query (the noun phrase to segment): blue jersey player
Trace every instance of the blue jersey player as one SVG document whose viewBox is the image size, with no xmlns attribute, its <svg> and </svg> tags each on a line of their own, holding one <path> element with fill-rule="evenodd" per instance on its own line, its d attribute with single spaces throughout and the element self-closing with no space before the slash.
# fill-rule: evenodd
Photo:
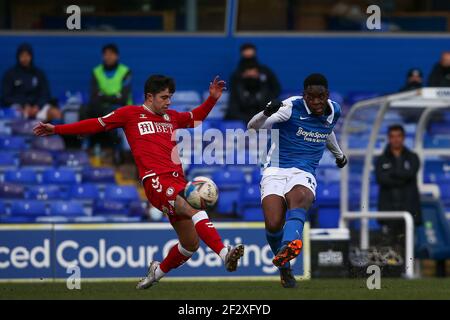
<svg viewBox="0 0 450 320">
<path fill-rule="evenodd" d="M 267 105 L 264 110 L 253 117 L 248 124 L 248 129 L 273 129 L 278 129 L 278 145 L 273 142 L 261 181 L 261 196 L 265 222 L 267 240 L 275 256 L 272 263 L 279 268 L 282 286 L 287 288 L 296 287 L 296 281 L 291 269 L 289 261 L 295 258 L 301 252 L 303 227 L 306 217 L 306 213 L 314 201 L 316 187 L 315 170 L 318 165 L 326 147 L 332 152 L 336 159 L 337 166 L 341 168 L 345 166 L 347 161 L 337 142 L 333 129 L 340 115 L 341 111 L 340 105 L 329 99 L 328 83 L 326 78 L 320 74 L 311 74 L 304 81 L 304 89 L 303 96 L 294 96 L 282 101 L 271 100 Z"/>
</svg>

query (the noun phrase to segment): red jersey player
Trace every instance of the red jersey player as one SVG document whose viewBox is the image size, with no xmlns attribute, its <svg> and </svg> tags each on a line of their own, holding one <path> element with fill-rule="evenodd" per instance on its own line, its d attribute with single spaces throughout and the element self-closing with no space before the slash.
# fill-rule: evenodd
<svg viewBox="0 0 450 320">
<path fill-rule="evenodd" d="M 174 135 L 175 130 L 179 128 L 189 128 L 204 120 L 212 109 L 225 88 L 225 82 L 217 77 L 210 83 L 209 91 L 210 95 L 201 105 L 189 112 L 179 112 L 168 109 L 172 95 L 175 91 L 175 84 L 173 79 L 160 75 L 153 75 L 146 81 L 144 89 L 145 101 L 142 106 L 128 106 L 122 107 L 102 117 L 89 119 L 70 124 L 58 125 L 39 123 L 34 129 L 34 133 L 39 136 L 44 136 L 53 134 L 68 135 L 93 134 L 121 127 L 125 133 L 138 169 L 147 197 L 151 204 L 168 215 L 169 219 L 179 238 L 179 243 L 173 246 L 161 263 L 157 261 L 151 262 L 146 276 L 137 285 L 137 289 L 145 289 L 150 287 L 172 269 L 176 268 L 186 262 L 199 247 L 199 238 L 221 257 L 228 271 L 235 271 L 239 260 L 244 251 L 243 245 L 225 247 L 217 231 L 210 220 L 206 212 L 197 210 L 191 207 L 183 197 L 185 187 L 187 183 L 178 157 Z"/>
</svg>

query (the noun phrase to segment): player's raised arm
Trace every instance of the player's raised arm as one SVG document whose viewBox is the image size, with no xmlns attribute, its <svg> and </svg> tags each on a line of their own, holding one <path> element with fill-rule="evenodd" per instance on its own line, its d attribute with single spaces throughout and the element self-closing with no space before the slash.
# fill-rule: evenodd
<svg viewBox="0 0 450 320">
<path fill-rule="evenodd" d="M 210 84 L 209 89 L 209 96 L 202 104 L 191 111 L 194 123 L 205 120 L 207 116 L 210 112 L 216 103 L 219 98 L 221 97 L 223 90 L 226 90 L 226 83 L 224 80 L 220 80 L 219 76 L 216 76 Z"/>
<path fill-rule="evenodd" d="M 327 147 L 334 156 L 336 159 L 336 164 L 339 168 L 343 168 L 347 163 L 348 162 L 346 157 L 340 147 L 338 143 L 334 132 L 332 131 L 330 135 L 328 137 L 326 145 Z"/>
</svg>

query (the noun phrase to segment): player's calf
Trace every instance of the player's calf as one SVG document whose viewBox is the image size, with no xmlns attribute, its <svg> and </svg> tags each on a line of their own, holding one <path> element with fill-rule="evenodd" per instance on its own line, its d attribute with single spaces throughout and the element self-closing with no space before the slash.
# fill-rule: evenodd
<svg viewBox="0 0 450 320">
<path fill-rule="evenodd" d="M 206 211 L 199 211 L 191 207 L 183 197 L 178 196 L 175 204 L 176 213 L 186 216 L 191 217 L 193 223 L 196 231 L 200 239 L 217 254 L 220 256 L 228 271 L 235 271 L 237 267 L 238 261 L 243 254 L 243 246 L 241 245 L 231 248 L 225 246 L 217 230 L 214 225 L 210 220 Z"/>
</svg>

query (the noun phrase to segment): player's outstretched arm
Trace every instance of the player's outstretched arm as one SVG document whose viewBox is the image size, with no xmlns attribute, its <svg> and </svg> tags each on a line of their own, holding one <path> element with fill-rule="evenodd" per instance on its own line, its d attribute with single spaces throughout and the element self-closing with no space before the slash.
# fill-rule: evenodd
<svg viewBox="0 0 450 320">
<path fill-rule="evenodd" d="M 33 128 L 33 131 L 36 136 L 46 136 L 55 134 L 55 125 L 48 123 L 39 122 L 39 124 Z"/>
<path fill-rule="evenodd" d="M 46 136 L 54 134 L 67 135 L 78 135 L 93 134 L 98 133 L 104 131 L 104 127 L 100 124 L 99 119 L 95 118 L 84 120 L 70 124 L 58 125 L 54 125 L 47 123 L 43 123 L 41 122 L 35 127 L 33 129 L 34 134 L 38 136 Z"/>
<path fill-rule="evenodd" d="M 343 168 L 347 163 L 348 162 L 346 157 L 340 147 L 338 143 L 334 132 L 332 132 L 328 137 L 326 145 L 327 145 L 327 147 L 334 156 L 336 159 L 336 164 L 339 168 Z"/>
</svg>

